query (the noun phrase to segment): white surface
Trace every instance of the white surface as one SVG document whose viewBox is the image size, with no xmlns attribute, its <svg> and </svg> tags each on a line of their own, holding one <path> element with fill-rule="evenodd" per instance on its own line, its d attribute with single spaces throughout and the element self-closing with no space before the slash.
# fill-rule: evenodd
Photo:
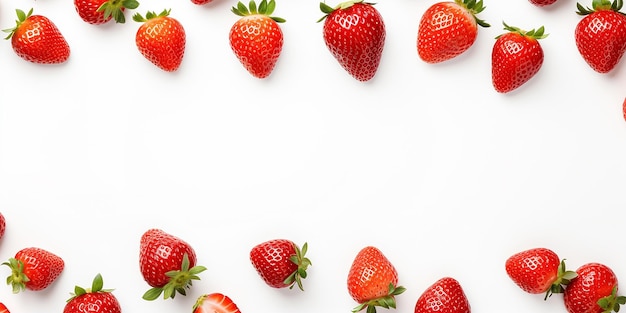
<svg viewBox="0 0 626 313">
<path fill-rule="evenodd" d="M 243 312 L 318 312 L 322 309 L 348 313 L 356 305 L 347 293 L 345 279 L 354 255 L 365 245 L 377 245 L 395 265 L 407 292 L 397 298 L 399 312 L 411 312 L 420 293 L 439 277 L 453 276 L 462 283 L 474 312 L 565 312 L 559 294 L 546 302 L 515 287 L 503 271 L 505 258 L 523 249 L 544 245 L 565 258 L 572 269 L 591 261 L 605 262 L 624 278 L 626 254 L 614 245 L 623 235 L 626 181 L 626 125 L 621 114 L 626 67 L 623 61 L 614 72 L 604 75 L 593 72 L 577 53 L 572 32 L 579 19 L 574 0 L 562 0 L 551 8 L 536 8 L 527 1 L 487 1 L 482 17 L 493 27 L 480 30 L 476 44 L 463 55 L 444 64 L 428 65 L 418 58 L 415 46 L 418 21 L 432 1 L 399 0 L 379 2 L 376 6 L 385 19 L 388 36 L 378 75 L 368 83 L 357 82 L 336 63 L 322 41 L 319 1 L 278 1 L 275 15 L 284 17 L 285 48 L 271 77 L 261 81 L 246 73 L 228 46 L 228 30 L 237 17 L 228 11 L 237 1 L 218 0 L 203 7 L 184 1 L 145 0 L 135 12 L 168 8 L 187 30 L 187 55 L 177 73 L 165 73 L 141 57 L 133 42 L 138 24 L 130 20 L 124 25 L 89 26 L 80 20 L 70 1 L 48 0 L 27 1 L 9 0 L 0 3 L 0 26 L 12 27 L 15 7 L 49 16 L 63 32 L 73 51 L 69 61 L 61 66 L 38 66 L 18 59 L 6 40 L 0 47 L 0 207 L 9 225 L 0 246 L 0 258 L 7 259 L 24 246 L 40 246 L 61 255 L 67 267 L 56 283 L 46 291 L 11 294 L 9 286 L 0 289 L 0 298 L 14 313 L 61 312 L 74 285 L 88 285 L 98 271 L 120 301 L 124 312 L 190 312 L 195 299 L 203 293 L 222 292 L 233 298 Z M 187 297 L 149 302 L 140 299 L 147 287 L 137 269 L 139 239 L 144 230 L 157 226 L 190 242 L 197 251 L 199 263 L 208 267 Z M 541 41 L 545 52 L 544 68 L 530 82 L 508 95 L 497 94 L 491 85 L 490 58 L 494 37 L 502 32 L 501 21 L 523 28 L 546 27 L 549 37 Z M 249 248 L 261 241 L 281 237 L 308 243 L 313 264 L 305 281 L 306 291 L 272 289 L 264 285 L 248 261 Z"/>
</svg>

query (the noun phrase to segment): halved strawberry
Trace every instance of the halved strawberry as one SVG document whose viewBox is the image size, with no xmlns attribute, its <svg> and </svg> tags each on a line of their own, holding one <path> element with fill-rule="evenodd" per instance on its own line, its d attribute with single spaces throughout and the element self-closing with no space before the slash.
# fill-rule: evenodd
<svg viewBox="0 0 626 313">
<path fill-rule="evenodd" d="M 206 294 L 199 297 L 193 307 L 193 313 L 239 313 L 240 311 L 236 304 L 227 296 L 223 294 L 219 293 L 212 293 L 210 294 Z"/>
</svg>

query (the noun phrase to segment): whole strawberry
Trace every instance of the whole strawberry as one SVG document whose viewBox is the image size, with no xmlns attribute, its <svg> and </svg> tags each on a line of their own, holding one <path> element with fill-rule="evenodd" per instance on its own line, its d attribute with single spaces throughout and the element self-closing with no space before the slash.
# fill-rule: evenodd
<svg viewBox="0 0 626 313">
<path fill-rule="evenodd" d="M 513 281 L 518 286 L 526 292 L 533 294 L 545 293 L 544 301 L 554 293 L 564 293 L 564 287 L 576 276 L 576 272 L 565 270 L 565 262 L 560 260 L 557 254 L 552 250 L 545 248 L 532 248 L 514 254 L 507 259 L 505 263 L 505 269 L 507 274 Z"/>
<path fill-rule="evenodd" d="M 220 293 L 213 293 L 209 294 L 206 294 L 199 297 L 193 307 L 192 313 L 240 313 L 239 309 L 232 299 L 225 295 Z"/>
<path fill-rule="evenodd" d="M 504 28 L 507 32 L 497 37 L 492 50 L 492 82 L 496 91 L 502 93 L 506 93 L 514 90 L 523 85 L 539 72 L 544 60 L 544 55 L 543 50 L 538 40 L 542 39 L 546 37 L 543 26 L 535 30 L 525 31 L 518 28 L 510 26 L 504 23 Z"/>
<path fill-rule="evenodd" d="M 625 98 L 622 104 L 622 111 L 624 120 L 626 121 L 626 98 Z"/>
<path fill-rule="evenodd" d="M 553 4 L 558 0 L 529 0 L 529 2 L 536 6 L 541 7 L 548 6 Z"/>
<path fill-rule="evenodd" d="M 214 0 L 191 0 L 192 3 L 198 5 L 202 5 L 207 4 L 212 2 Z"/>
<path fill-rule="evenodd" d="M 106 23 L 113 19 L 118 23 L 125 23 L 125 17 L 124 13 L 125 9 L 135 9 L 139 6 L 139 2 L 135 0 L 74 0 L 74 5 L 77 12 L 81 19 L 87 23 L 97 25 Z"/>
<path fill-rule="evenodd" d="M 577 3 L 578 11 L 576 13 L 585 17 L 577 23 L 575 30 L 575 41 L 579 52 L 588 65 L 594 70 L 599 73 L 607 73 L 614 69 L 621 59 L 626 49 L 626 16 L 620 10 L 623 4 L 623 0 L 615 0 L 612 2 L 609 0 L 593 0 L 592 4 L 592 8 L 585 8 L 581 4 Z"/>
<path fill-rule="evenodd" d="M 323 31 L 323 38 L 327 47 L 332 55 L 349 74 L 356 79 L 363 82 L 371 80 L 377 72 L 382 57 L 386 36 L 386 28 L 381 14 L 374 8 L 373 4 L 362 0 L 350 0 L 341 3 L 334 8 L 327 5 L 323 2 L 320 3 L 320 9 L 325 14 L 318 22 L 324 20 Z"/>
<path fill-rule="evenodd" d="M 6 220 L 3 214 L 1 212 L 0 214 L 0 238 L 1 240 L 4 236 L 6 229 Z"/>
<path fill-rule="evenodd" d="M 276 239 L 261 243 L 253 247 L 250 252 L 250 259 L 252 264 L 266 284 L 275 288 L 282 288 L 287 287 L 292 288 L 295 284 L 303 291 L 302 279 L 307 277 L 306 269 L 312 263 L 309 259 L 305 257 L 308 247 L 306 242 L 301 249 L 292 241 L 285 239 Z"/>
<path fill-rule="evenodd" d="M 283 34 L 279 24 L 286 21 L 282 18 L 271 16 L 274 10 L 276 5 L 274 0 L 262 0 L 258 6 L 253 0 L 251 0 L 247 8 L 241 1 L 236 7 L 232 7 L 231 11 L 235 14 L 242 17 L 232 25 L 229 34 L 229 42 L 232 50 L 246 70 L 256 78 L 266 78 L 271 74 L 281 54 L 283 45 Z"/>
<path fill-rule="evenodd" d="M 40 15 L 32 15 L 34 9 L 30 9 L 26 14 L 23 10 L 16 9 L 17 19 L 15 28 L 2 30 L 9 34 L 5 39 L 11 39 L 12 48 L 18 56 L 27 61 L 40 64 L 56 64 L 65 62 L 70 57 L 70 47 L 62 34 L 53 22 L 47 17 Z"/>
<path fill-rule="evenodd" d="M 581 266 L 576 270 L 577 276 L 567 286 L 564 293 L 564 303 L 566 308 L 569 313 L 599 313 L 618 312 L 621 304 L 626 304 L 626 297 L 617 295 L 618 289 L 618 281 L 616 276 L 612 269 L 605 265 L 600 263 L 588 263 Z"/>
<path fill-rule="evenodd" d="M 7 284 L 12 286 L 13 293 L 18 293 L 27 289 L 34 291 L 43 290 L 53 283 L 62 272 L 64 268 L 65 264 L 62 258 L 46 250 L 35 247 L 27 247 L 17 252 L 15 256 L 2 264 L 7 266 L 11 269 L 11 274 L 7 279 Z"/>
<path fill-rule="evenodd" d="M 170 72 L 176 71 L 181 64 L 184 56 L 186 43 L 186 33 L 181 23 L 177 20 L 169 16 L 171 10 L 165 10 L 158 14 L 151 11 L 147 12 L 145 17 L 138 13 L 133 16 L 133 20 L 137 22 L 143 23 L 139 28 L 136 34 L 136 45 L 141 54 L 148 60 L 158 67 L 165 71 Z"/>
<path fill-rule="evenodd" d="M 438 2 L 430 6 L 423 14 L 419 24 L 417 40 L 417 51 L 420 58 L 427 63 L 438 63 L 446 61 L 456 57 L 468 50 L 472 46 L 476 40 L 478 32 L 478 26 L 489 27 L 490 25 L 484 21 L 475 17 L 485 9 L 482 0 L 455 0 L 453 1 L 444 1 Z"/>
<path fill-rule="evenodd" d="M 75 287 L 71 298 L 67 302 L 62 313 L 82 313 L 86 312 L 103 313 L 121 313 L 121 308 L 118 300 L 112 293 L 112 289 L 103 289 L 103 280 L 101 274 L 97 274 L 92 283 L 91 288 L 87 289 L 77 286 Z"/>
<path fill-rule="evenodd" d="M 195 251 L 187 242 L 160 229 L 149 229 L 142 235 L 140 243 L 140 255 L 139 262 L 141 274 L 146 282 L 152 287 L 143 295 L 143 299 L 148 300 L 154 300 L 163 294 L 164 299 L 175 297 L 176 292 L 186 296 L 186 289 L 190 288 L 193 280 L 199 280 L 198 274 L 207 269 L 203 266 L 196 266 L 196 256 Z"/>
<path fill-rule="evenodd" d="M 356 312 L 366 309 L 368 313 L 372 313 L 376 311 L 377 306 L 385 308 L 396 308 L 395 296 L 403 293 L 406 289 L 401 286 L 397 286 L 398 282 L 398 273 L 393 265 L 378 248 L 371 246 L 367 246 L 360 250 L 353 261 L 348 274 L 347 283 L 348 291 L 350 295 L 359 305 L 351 311 Z"/>
<path fill-rule="evenodd" d="M 421 294 L 416 303 L 414 313 L 470 313 L 471 310 L 469 302 L 460 284 L 456 279 L 449 277 L 445 277 L 438 280 L 430 286 Z"/>
</svg>

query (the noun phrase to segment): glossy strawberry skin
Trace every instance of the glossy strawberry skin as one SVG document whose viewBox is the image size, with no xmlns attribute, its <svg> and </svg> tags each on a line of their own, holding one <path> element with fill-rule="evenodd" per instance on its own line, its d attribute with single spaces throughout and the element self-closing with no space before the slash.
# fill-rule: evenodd
<svg viewBox="0 0 626 313">
<path fill-rule="evenodd" d="M 10 313 L 10 312 L 6 306 L 7 305 L 5 305 L 2 303 L 0 303 L 0 313 Z"/>
<path fill-rule="evenodd" d="M 112 16 L 105 18 L 104 11 L 98 11 L 101 5 L 105 3 L 110 0 L 74 0 L 74 4 L 76 11 L 82 20 L 90 24 L 97 25 L 103 24 L 111 20 Z"/>
<path fill-rule="evenodd" d="M 2 264 L 10 267 L 12 272 L 11 276 L 8 278 L 7 283 L 12 285 L 14 294 L 26 289 L 34 291 L 43 290 L 53 283 L 60 275 L 64 269 L 65 263 L 63 259 L 55 254 L 46 250 L 36 247 L 27 247 L 17 252 L 14 257 Z"/>
<path fill-rule="evenodd" d="M 372 4 L 364 2 L 357 2 L 345 9 L 337 8 L 325 17 L 323 29 L 323 38 L 327 47 L 332 55 L 347 72 L 357 80 L 363 82 L 371 80 L 376 74 L 382 58 L 386 37 L 386 30 L 384 21 L 380 13 Z"/>
<path fill-rule="evenodd" d="M 602 298 L 612 295 L 613 289 L 618 287 L 618 281 L 616 276 L 612 269 L 603 264 L 597 263 L 588 263 L 579 267 L 576 271 L 578 276 L 570 282 L 565 290 L 563 299 L 568 313 L 600 313 L 606 311 L 598 305 L 598 301 Z"/>
<path fill-rule="evenodd" d="M 57 64 L 66 62 L 70 55 L 70 48 L 65 38 L 55 24 L 47 17 L 40 15 L 32 15 L 32 9 L 16 28 L 10 36 L 12 47 L 15 53 L 24 60 L 34 63 L 41 64 Z"/>
<path fill-rule="evenodd" d="M 625 98 L 622 104 L 622 111 L 624 120 L 626 121 L 626 98 Z"/>
<path fill-rule="evenodd" d="M 544 53 L 542 48 L 537 39 L 520 33 L 511 31 L 498 37 L 492 49 L 492 82 L 496 91 L 500 93 L 506 93 L 515 90 L 524 84 L 537 74 L 543 65 L 544 57 Z"/>
<path fill-rule="evenodd" d="M 289 285 L 284 282 L 289 276 L 298 269 L 298 265 L 290 260 L 291 256 L 295 256 L 296 250 L 295 243 L 289 240 L 282 239 L 278 239 L 265 242 L 255 246 L 250 250 L 250 259 L 254 267 L 265 282 L 270 286 L 274 288 L 281 288 L 288 287 Z"/>
<path fill-rule="evenodd" d="M 541 7 L 548 6 L 553 4 L 557 2 L 557 0 L 529 0 L 529 2 L 536 6 Z"/>
<path fill-rule="evenodd" d="M 136 32 L 136 45 L 139 51 L 145 58 L 158 67 L 167 72 L 174 72 L 180 67 L 185 53 L 186 41 L 186 33 L 182 24 L 176 19 L 169 16 L 169 11 L 165 11 L 157 16 L 149 11 L 145 20 L 140 19 L 137 14 L 133 18 L 137 21 L 142 21 L 143 23 Z"/>
<path fill-rule="evenodd" d="M 110 292 L 90 292 L 75 298 L 69 301 L 64 308 L 63 313 L 72 313 L 93 312 L 122 313 L 121 307 L 116 297 Z"/>
<path fill-rule="evenodd" d="M 4 236 L 6 229 L 6 220 L 3 214 L 1 212 L 0 214 L 0 238 L 1 240 Z"/>
<path fill-rule="evenodd" d="M 595 71 L 599 73 L 608 73 L 614 69 L 621 59 L 626 49 L 626 17 L 618 12 L 608 9 L 602 9 L 586 15 L 576 26 L 575 31 L 575 41 L 579 52 L 588 65 Z"/>
<path fill-rule="evenodd" d="M 241 313 L 238 307 L 231 298 L 223 294 L 219 293 L 212 293 L 200 296 L 193 307 L 193 313 Z"/>
<path fill-rule="evenodd" d="M 509 257 L 505 263 L 505 269 L 507 274 L 513 281 L 519 287 L 526 292 L 533 294 L 546 293 L 558 276 L 558 269 L 561 261 L 556 253 L 550 249 L 542 248 L 534 248 L 519 252 Z"/>
<path fill-rule="evenodd" d="M 397 286 L 398 282 L 398 273 L 394 266 L 378 248 L 371 246 L 367 246 L 358 252 L 349 270 L 347 283 L 350 296 L 358 303 L 363 303 L 386 296 L 389 290 L 389 285 Z"/>
<path fill-rule="evenodd" d="M 438 313 L 442 312 L 449 313 L 470 313 L 471 310 L 469 302 L 460 284 L 456 279 L 449 277 L 445 277 L 440 279 L 427 288 L 420 296 L 417 301 L 414 309 L 414 313 Z"/>
<path fill-rule="evenodd" d="M 142 235 L 140 243 L 140 256 L 139 260 L 140 266 L 140 270 L 146 282 L 153 287 L 162 287 L 166 285 L 170 279 L 165 273 L 175 270 L 180 270 L 184 254 L 188 255 L 190 267 L 194 267 L 197 261 L 195 250 L 185 241 L 160 229 L 149 229 Z"/>
</svg>

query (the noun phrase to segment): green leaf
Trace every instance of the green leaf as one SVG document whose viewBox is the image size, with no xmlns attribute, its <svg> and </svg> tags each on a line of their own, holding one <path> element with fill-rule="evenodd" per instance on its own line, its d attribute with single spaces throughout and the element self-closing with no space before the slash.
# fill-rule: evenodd
<svg viewBox="0 0 626 313">
<path fill-rule="evenodd" d="M 146 291 L 142 297 L 145 300 L 151 301 L 156 299 L 163 293 L 163 289 L 162 288 L 154 287 Z"/>
</svg>

